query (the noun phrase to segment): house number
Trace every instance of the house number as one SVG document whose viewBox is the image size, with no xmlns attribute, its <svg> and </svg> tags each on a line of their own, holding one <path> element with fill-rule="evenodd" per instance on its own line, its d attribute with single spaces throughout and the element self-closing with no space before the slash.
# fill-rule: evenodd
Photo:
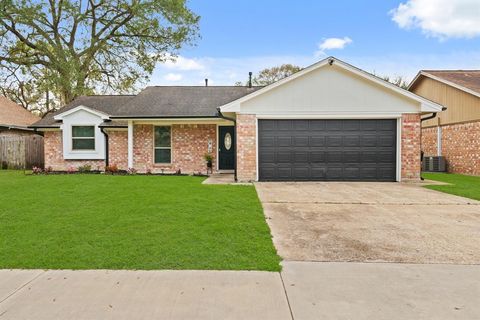
<svg viewBox="0 0 480 320">
<path fill-rule="evenodd" d="M 231 133 L 226 133 L 225 136 L 224 140 L 224 144 L 225 148 L 227 151 L 230 150 L 230 149 L 232 145 L 232 138 L 230 134 Z"/>
</svg>

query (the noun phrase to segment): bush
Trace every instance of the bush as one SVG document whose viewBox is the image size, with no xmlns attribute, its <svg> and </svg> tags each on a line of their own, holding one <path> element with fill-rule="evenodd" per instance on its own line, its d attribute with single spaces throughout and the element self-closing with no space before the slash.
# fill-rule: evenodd
<svg viewBox="0 0 480 320">
<path fill-rule="evenodd" d="M 39 167 L 34 166 L 32 169 L 32 173 L 35 174 L 40 174 L 44 171 Z"/>
<path fill-rule="evenodd" d="M 135 175 L 137 172 L 138 171 L 134 168 L 128 168 L 127 170 L 127 174 L 131 175 Z"/>
<path fill-rule="evenodd" d="M 115 165 L 110 165 L 105 167 L 105 172 L 108 173 L 113 174 L 118 172 L 119 170 L 117 166 Z"/>
<path fill-rule="evenodd" d="M 70 165 L 67 169 L 67 173 L 69 173 L 69 174 L 77 172 L 77 169 L 75 167 L 71 166 Z"/>
<path fill-rule="evenodd" d="M 92 168 L 92 166 L 87 164 L 86 164 L 82 166 L 80 166 L 79 165 L 78 170 L 81 174 L 82 173 L 90 172 Z"/>
</svg>

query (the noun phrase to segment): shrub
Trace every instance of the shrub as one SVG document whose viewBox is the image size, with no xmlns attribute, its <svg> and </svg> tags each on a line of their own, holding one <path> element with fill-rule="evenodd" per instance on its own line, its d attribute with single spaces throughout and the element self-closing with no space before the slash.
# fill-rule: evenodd
<svg viewBox="0 0 480 320">
<path fill-rule="evenodd" d="M 35 174 L 40 174 L 44 171 L 39 167 L 34 166 L 32 169 L 32 173 Z"/>
<path fill-rule="evenodd" d="M 128 168 L 127 170 L 127 174 L 131 175 L 135 175 L 137 172 L 138 171 L 134 168 Z"/>
<path fill-rule="evenodd" d="M 79 165 L 78 170 L 81 174 L 82 173 L 90 172 L 92 168 L 92 166 L 88 164 L 84 164 L 86 165 L 80 166 Z"/>
<path fill-rule="evenodd" d="M 46 168 L 45 167 L 44 172 L 46 174 L 48 174 L 53 172 L 53 168 L 50 166 Z"/>
<path fill-rule="evenodd" d="M 115 165 L 110 165 L 105 167 L 105 172 L 108 173 L 113 174 L 118 172 L 118 167 Z"/>
<path fill-rule="evenodd" d="M 67 173 L 69 173 L 69 174 L 77 172 L 77 169 L 73 166 L 69 166 L 67 169 Z"/>
<path fill-rule="evenodd" d="M 147 170 L 146 168 L 146 173 L 147 175 L 151 175 L 152 173 L 152 169 L 148 168 Z"/>
</svg>

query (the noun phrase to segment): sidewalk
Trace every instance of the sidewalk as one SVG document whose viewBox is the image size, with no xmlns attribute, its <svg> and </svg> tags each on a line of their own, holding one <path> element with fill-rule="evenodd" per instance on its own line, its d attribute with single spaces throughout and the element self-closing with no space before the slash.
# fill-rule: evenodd
<svg viewBox="0 0 480 320">
<path fill-rule="evenodd" d="M 186 319 L 293 319 L 321 319 L 480 319 L 480 266 L 456 265 L 423 265 L 368 263 L 283 262 L 284 269 L 281 273 L 246 271 L 123 271 L 93 270 L 83 271 L 51 270 L 0 270 L 0 319 Z"/>
</svg>

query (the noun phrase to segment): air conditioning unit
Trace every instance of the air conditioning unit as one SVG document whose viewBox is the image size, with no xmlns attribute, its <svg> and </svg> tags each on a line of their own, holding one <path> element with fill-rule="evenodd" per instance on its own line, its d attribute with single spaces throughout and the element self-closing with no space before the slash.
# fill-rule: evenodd
<svg viewBox="0 0 480 320">
<path fill-rule="evenodd" d="M 445 157 L 441 156 L 427 156 L 423 158 L 422 169 L 422 171 L 429 172 L 446 172 L 446 162 Z"/>
</svg>

